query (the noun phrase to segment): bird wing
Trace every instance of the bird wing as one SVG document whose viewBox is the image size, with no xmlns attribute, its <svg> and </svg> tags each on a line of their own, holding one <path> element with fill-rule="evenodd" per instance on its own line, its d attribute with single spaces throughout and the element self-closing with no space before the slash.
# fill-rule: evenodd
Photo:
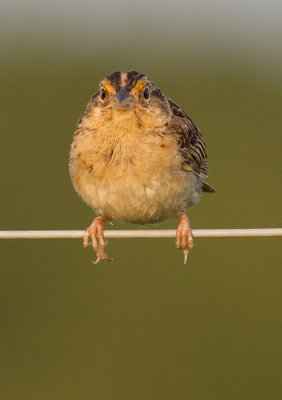
<svg viewBox="0 0 282 400">
<path fill-rule="evenodd" d="M 206 178 L 208 175 L 207 157 L 206 146 L 203 136 L 191 119 L 179 106 L 169 99 L 169 103 L 171 108 L 172 114 L 171 122 L 169 124 L 169 128 L 171 133 L 176 136 L 179 147 L 180 153 L 183 159 L 183 170 L 191 171 L 202 178 Z"/>
</svg>

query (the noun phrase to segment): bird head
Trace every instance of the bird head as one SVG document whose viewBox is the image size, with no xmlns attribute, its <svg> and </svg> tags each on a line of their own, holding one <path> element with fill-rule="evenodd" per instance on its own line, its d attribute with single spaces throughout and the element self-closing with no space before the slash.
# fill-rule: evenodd
<svg viewBox="0 0 282 400">
<path fill-rule="evenodd" d="M 154 114 L 160 116 L 167 117 L 170 113 L 170 108 L 168 100 L 149 78 L 145 75 L 134 71 L 127 72 L 125 73 L 117 71 L 105 77 L 100 83 L 98 92 L 93 96 L 92 101 L 96 107 L 100 108 L 103 113 L 110 114 L 130 114 L 134 113 L 141 122 L 142 120 L 142 115 Z"/>
</svg>

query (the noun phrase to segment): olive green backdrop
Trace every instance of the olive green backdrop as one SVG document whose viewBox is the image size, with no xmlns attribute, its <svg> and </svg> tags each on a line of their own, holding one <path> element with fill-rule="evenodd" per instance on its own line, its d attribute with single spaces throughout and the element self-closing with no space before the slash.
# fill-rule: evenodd
<svg viewBox="0 0 282 400">
<path fill-rule="evenodd" d="M 281 238 L 205 239 L 198 238 L 185 267 L 181 252 L 177 251 L 173 239 L 111 239 L 107 249 L 114 262 L 93 265 L 94 254 L 91 249 L 83 250 L 81 240 L 0 240 L 0 400 L 60 399 L 65 400 L 174 399 L 179 400 L 282 399 L 281 368 L 281 299 Z M 72 6 L 64 5 L 65 14 L 56 15 L 56 2 L 50 2 L 51 12 L 44 18 L 26 9 L 16 20 L 10 10 L 2 24 L 1 89 L 1 139 L 0 156 L 1 208 L 0 229 L 85 229 L 90 223 L 94 215 L 75 193 L 68 174 L 68 154 L 77 119 L 102 78 L 111 71 L 135 69 L 146 74 L 170 97 L 184 108 L 205 135 L 209 157 L 209 183 L 217 189 L 216 195 L 205 194 L 199 204 L 188 213 L 193 228 L 281 227 L 281 172 L 282 168 L 281 99 L 281 57 L 278 51 L 281 39 L 269 24 L 269 41 L 259 26 L 242 29 L 235 16 L 225 20 L 223 9 L 204 30 L 208 15 L 203 11 L 203 17 L 180 2 L 175 10 L 169 3 L 140 7 L 122 1 L 118 15 L 112 3 L 81 6 L 76 15 L 71 15 Z M 140 229 L 128 224 L 116 223 L 108 229 Z M 152 228 L 176 228 L 178 221 L 168 221 Z M 228 27 L 239 35 L 232 36 Z"/>
</svg>

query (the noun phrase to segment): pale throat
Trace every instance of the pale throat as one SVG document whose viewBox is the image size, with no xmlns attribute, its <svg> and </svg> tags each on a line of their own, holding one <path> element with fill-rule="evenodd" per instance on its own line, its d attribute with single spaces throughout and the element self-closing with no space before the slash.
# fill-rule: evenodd
<svg viewBox="0 0 282 400">
<path fill-rule="evenodd" d="M 124 111 L 118 110 L 113 110 L 111 114 L 111 118 L 105 121 L 103 128 L 111 131 L 115 131 L 116 135 L 125 135 L 134 131 L 138 131 L 142 125 L 141 121 L 137 116 L 135 110 L 128 110 Z"/>
</svg>

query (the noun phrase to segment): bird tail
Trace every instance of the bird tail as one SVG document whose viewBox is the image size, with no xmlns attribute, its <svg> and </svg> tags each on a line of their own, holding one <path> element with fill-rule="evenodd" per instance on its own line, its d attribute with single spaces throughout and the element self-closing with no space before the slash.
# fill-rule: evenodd
<svg viewBox="0 0 282 400">
<path fill-rule="evenodd" d="M 216 192 L 216 190 L 205 182 L 203 182 L 203 192 L 214 193 Z"/>
</svg>

